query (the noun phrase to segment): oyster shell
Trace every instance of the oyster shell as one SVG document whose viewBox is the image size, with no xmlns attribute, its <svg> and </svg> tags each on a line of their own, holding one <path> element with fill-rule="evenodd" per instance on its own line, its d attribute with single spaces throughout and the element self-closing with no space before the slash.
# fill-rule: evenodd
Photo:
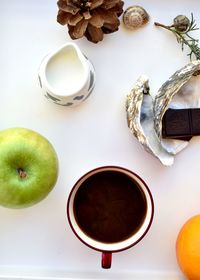
<svg viewBox="0 0 200 280">
<path fill-rule="evenodd" d="M 174 73 L 160 88 L 154 99 L 150 94 L 148 79 L 146 76 L 141 76 L 136 82 L 131 91 L 127 96 L 126 106 L 128 125 L 131 131 L 134 135 L 147 151 L 151 153 L 161 161 L 164 165 L 169 166 L 173 164 L 174 156 L 188 145 L 187 141 L 171 139 L 162 139 L 162 119 L 165 112 L 169 107 L 178 109 L 185 108 L 196 108 L 200 107 L 200 76 L 196 77 L 199 73 L 200 69 L 200 61 L 193 61 Z"/>
<path fill-rule="evenodd" d="M 162 128 L 162 119 L 165 112 L 168 108 L 175 94 L 180 93 L 179 89 L 180 90 L 200 68 L 200 62 L 198 59 L 197 61 L 193 61 L 174 73 L 161 87 L 158 92 L 155 98 L 154 103 L 153 109 L 154 111 L 154 122 L 155 130 L 159 138 L 161 138 Z M 182 92 L 184 92 L 183 89 Z"/>
<path fill-rule="evenodd" d="M 153 98 L 149 93 L 149 89 L 148 78 L 145 76 L 141 76 L 136 82 L 131 91 L 127 96 L 126 105 L 127 117 L 128 125 L 131 131 L 138 140 L 144 147 L 147 151 L 151 153 L 155 156 L 165 165 L 169 166 L 173 164 L 174 157 L 163 148 L 156 133 L 154 129 L 153 102 Z"/>
</svg>

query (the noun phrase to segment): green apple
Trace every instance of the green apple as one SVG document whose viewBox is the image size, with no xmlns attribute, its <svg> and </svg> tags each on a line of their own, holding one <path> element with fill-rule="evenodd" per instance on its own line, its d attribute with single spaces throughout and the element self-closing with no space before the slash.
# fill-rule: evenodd
<svg viewBox="0 0 200 280">
<path fill-rule="evenodd" d="M 45 198 L 52 189 L 56 183 L 58 175 L 58 159 L 55 151 L 52 145 L 45 137 L 38 133 L 29 129 L 23 128 L 9 128 L 4 130 L 0 131 L 0 205 L 10 208 L 22 208 L 31 206 Z"/>
</svg>

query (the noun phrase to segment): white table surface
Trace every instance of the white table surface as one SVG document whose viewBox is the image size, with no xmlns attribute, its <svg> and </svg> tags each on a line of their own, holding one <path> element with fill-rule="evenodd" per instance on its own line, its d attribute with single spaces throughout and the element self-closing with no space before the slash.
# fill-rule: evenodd
<svg viewBox="0 0 200 280">
<path fill-rule="evenodd" d="M 139 4 L 149 12 L 151 20 L 145 27 L 133 32 L 125 29 L 122 24 L 118 32 L 105 36 L 103 41 L 97 44 L 90 43 L 85 38 L 75 41 L 93 63 L 96 70 L 96 86 L 91 96 L 86 102 L 75 108 L 67 108 L 50 103 L 42 94 L 37 79 L 37 70 L 41 60 L 45 54 L 70 40 L 66 28 L 56 22 L 57 8 L 55 0 L 47 0 L 11 1 L 1 0 L 0 19 L 0 65 L 1 69 L 0 82 L 0 129 L 11 127 L 26 127 L 37 131 L 49 139 L 56 149 L 60 164 L 59 178 L 55 188 L 44 201 L 30 208 L 19 210 L 0 208 L 0 279 L 62 279 L 170 279 L 178 280 L 183 279 L 176 261 L 175 250 L 176 237 L 182 224 L 191 216 L 200 212 L 199 162 L 200 156 L 200 138 L 196 137 L 185 150 L 178 154 L 172 167 L 165 167 L 155 158 L 146 152 L 129 131 L 126 121 L 125 102 L 126 96 L 136 79 L 142 74 L 149 76 L 151 90 L 156 93 L 159 87 L 177 70 L 189 62 L 186 52 L 182 52 L 172 34 L 153 25 L 154 20 L 169 24 L 177 14 L 186 14 L 189 18 L 191 11 L 200 27 L 200 0 L 170 0 L 166 1 L 154 0 L 125 0 L 124 9 L 133 4 Z M 111 270 L 102 270 L 100 266 L 100 253 L 85 246 L 75 237 L 69 226 L 66 216 L 66 201 L 71 188 L 78 178 L 89 170 L 102 165 L 118 165 L 131 169 L 143 178 L 152 192 L 155 204 L 155 215 L 151 229 L 140 243 L 128 250 L 113 255 L 113 262 Z M 200 31 L 195 31 L 194 36 L 200 39 Z"/>
</svg>

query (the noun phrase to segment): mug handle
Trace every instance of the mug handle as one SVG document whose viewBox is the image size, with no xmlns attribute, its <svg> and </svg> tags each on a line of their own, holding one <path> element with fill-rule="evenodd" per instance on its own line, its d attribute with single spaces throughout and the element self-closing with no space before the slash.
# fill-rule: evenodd
<svg viewBox="0 0 200 280">
<path fill-rule="evenodd" d="M 112 259 L 112 252 L 102 252 L 102 263 L 101 261 L 102 268 L 107 269 L 109 269 L 111 267 Z"/>
</svg>

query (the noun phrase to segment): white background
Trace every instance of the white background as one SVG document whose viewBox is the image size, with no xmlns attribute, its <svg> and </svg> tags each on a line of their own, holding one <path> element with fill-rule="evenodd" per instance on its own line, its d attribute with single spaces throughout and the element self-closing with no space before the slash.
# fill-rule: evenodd
<svg viewBox="0 0 200 280">
<path fill-rule="evenodd" d="M 126 96 L 137 78 L 142 74 L 149 76 L 151 89 L 153 93 L 177 70 L 189 62 L 186 51 L 182 53 L 180 47 L 171 33 L 153 25 L 155 20 L 169 25 L 177 14 L 186 14 L 189 18 L 192 11 L 199 27 L 200 25 L 200 0 L 143 0 L 139 1 L 125 0 L 124 9 L 133 4 L 138 4 L 146 8 L 151 18 L 150 22 L 143 28 L 133 31 L 127 31 L 122 24 L 118 32 L 104 36 L 104 40 L 95 45 L 84 38 L 75 42 L 92 62 L 96 70 L 96 86 L 91 96 L 86 102 L 75 108 L 67 108 L 50 103 L 42 94 L 37 79 L 37 69 L 44 55 L 70 40 L 66 28 L 56 22 L 57 8 L 56 1 L 52 0 L 7 1 L 1 0 L 0 17 L 0 93 L 1 97 L 0 108 L 0 128 L 16 127 L 26 127 L 37 131 L 49 139 L 56 149 L 60 164 L 59 178 L 55 188 L 46 199 L 33 207 L 21 210 L 0 209 L 0 277 L 22 276 L 64 278 L 75 277 L 95 279 L 183 279 L 176 262 L 175 245 L 177 235 L 184 222 L 193 215 L 200 213 L 200 190 L 199 181 L 200 137 L 193 139 L 188 147 L 177 156 L 173 167 L 165 167 L 151 155 L 147 153 L 132 135 L 127 127 L 125 105 Z M 100 268 L 100 253 L 85 246 L 72 233 L 66 218 L 66 202 L 70 190 L 78 178 L 91 169 L 103 165 L 119 165 L 130 169 L 142 177 L 152 192 L 155 204 L 155 215 L 151 229 L 140 243 L 128 250 L 113 255 L 112 269 L 104 271 Z M 200 32 L 195 30 L 194 36 L 200 39 Z"/>
</svg>

